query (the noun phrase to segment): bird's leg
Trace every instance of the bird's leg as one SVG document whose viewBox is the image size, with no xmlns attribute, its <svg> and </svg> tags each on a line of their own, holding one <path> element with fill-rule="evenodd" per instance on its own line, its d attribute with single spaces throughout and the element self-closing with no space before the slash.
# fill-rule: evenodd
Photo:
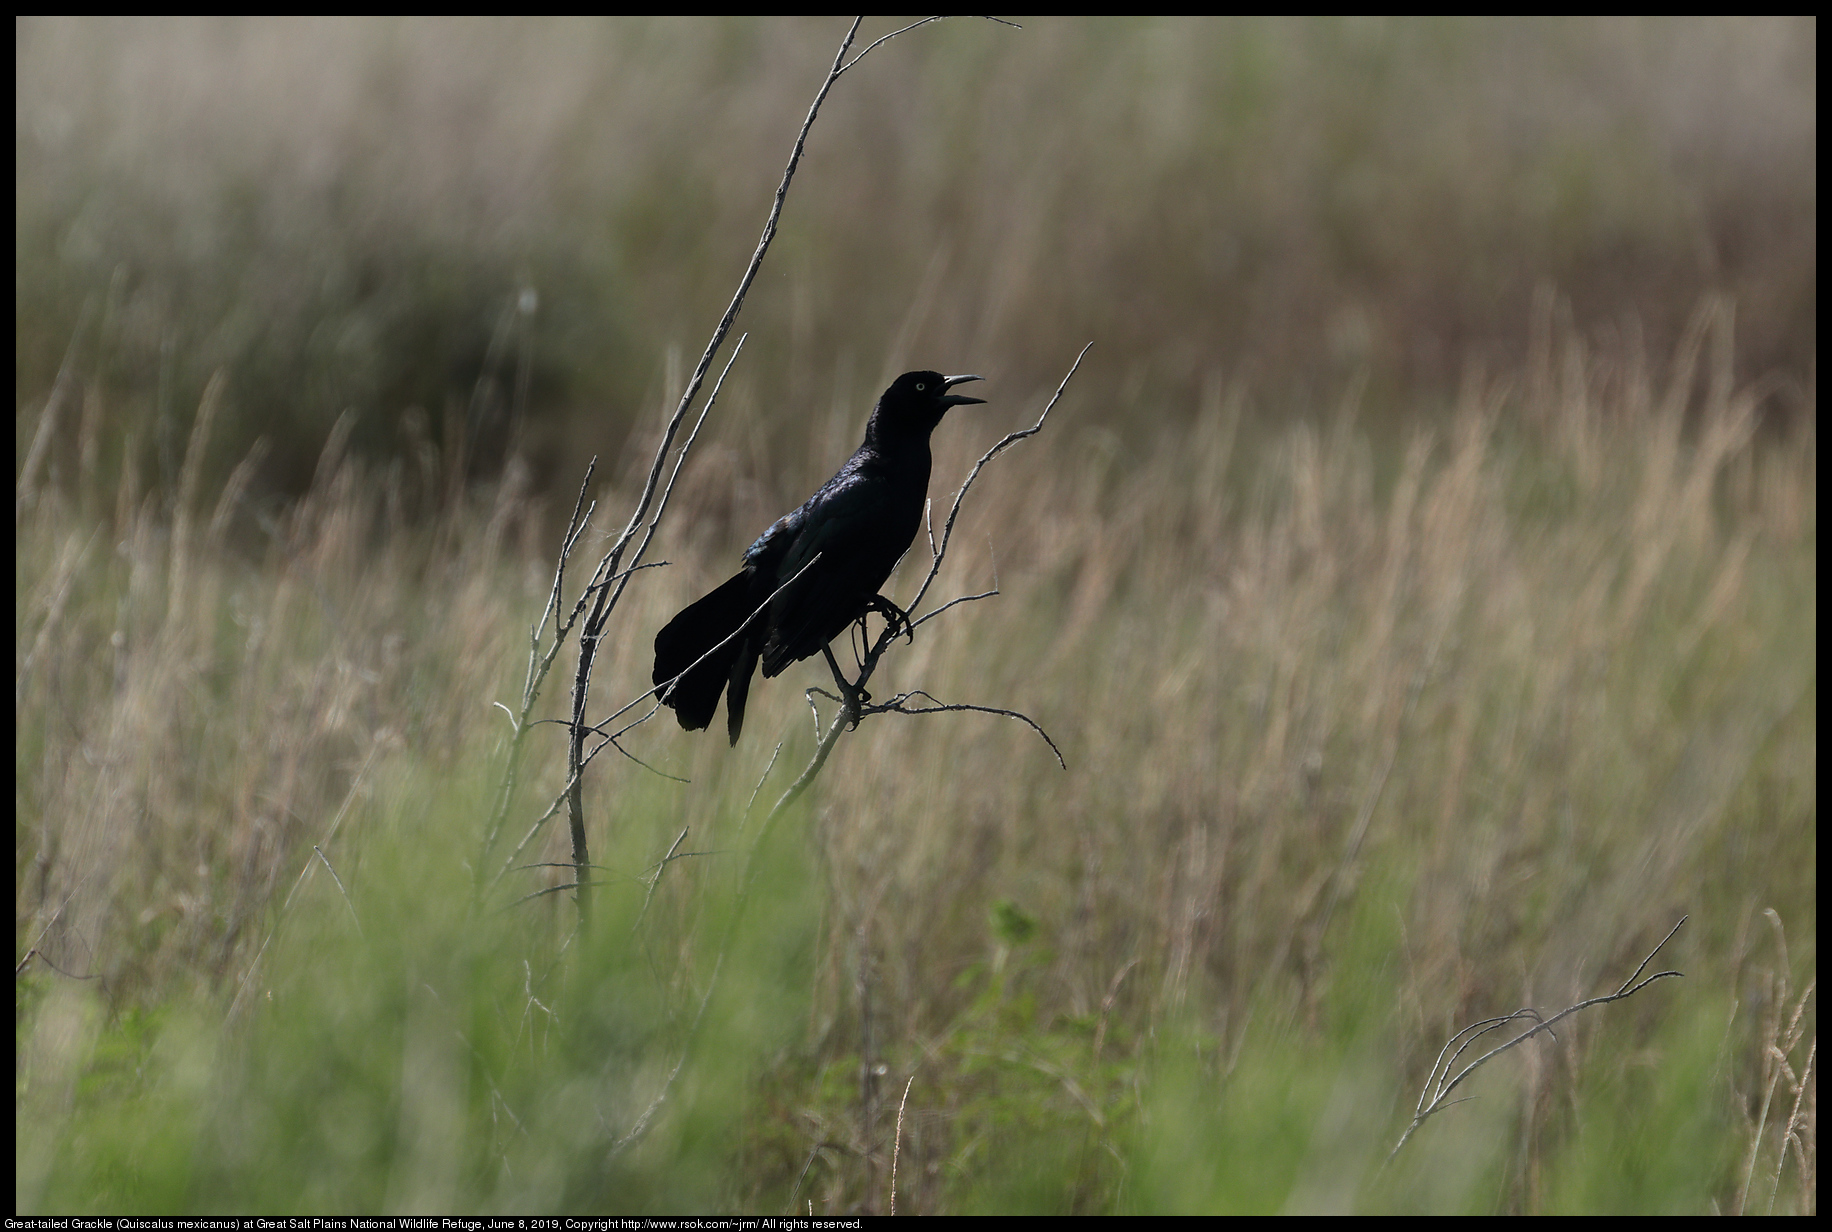
<svg viewBox="0 0 1832 1232">
<path fill-rule="evenodd" d="M 900 625 L 910 644 L 913 644 L 913 625 L 909 613 L 881 594 L 877 594 L 866 601 L 865 612 L 877 611 L 886 620 L 892 631 L 893 638 L 897 635 Z"/>
<path fill-rule="evenodd" d="M 821 648 L 833 674 L 837 688 L 841 691 L 843 709 L 851 711 L 852 717 L 851 728 L 857 730 L 861 708 L 871 700 L 871 695 L 865 690 L 852 684 L 845 676 L 829 645 L 824 644 Z"/>
</svg>

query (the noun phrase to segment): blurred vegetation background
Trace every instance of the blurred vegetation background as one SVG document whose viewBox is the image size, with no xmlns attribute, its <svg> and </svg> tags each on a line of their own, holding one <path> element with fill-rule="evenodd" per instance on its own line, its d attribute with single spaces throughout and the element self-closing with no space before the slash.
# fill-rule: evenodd
<svg viewBox="0 0 1832 1232">
<path fill-rule="evenodd" d="M 1816 67 L 1814 19 L 1472 19 L 1082 20 L 1006 28 L 952 21 L 889 45 L 839 87 L 811 142 L 777 245 L 742 323 L 756 333 L 728 404 L 748 423 L 743 462 L 793 500 L 806 476 L 790 474 L 835 406 L 856 419 L 893 374 L 914 366 L 986 372 L 1014 392 L 1047 382 L 1089 337 L 1107 356 L 1086 374 L 1086 420 L 1126 433 L 1187 424 L 1206 382 L 1242 377 L 1257 394 L 1250 413 L 1281 422 L 1363 378 L 1369 413 L 1403 419 L 1445 404 L 1468 364 L 1524 358 L 1533 290 L 1556 287 L 1585 329 L 1642 335 L 1656 354 L 1670 347 L 1704 292 L 1737 302 L 1738 371 L 1811 382 L 1816 346 Z M 103 467 L 128 448 L 168 483 L 208 376 L 227 367 L 232 380 L 208 466 L 219 481 L 261 434 L 274 442 L 255 487 L 297 496 L 335 417 L 355 408 L 355 447 L 373 456 L 412 455 L 419 407 L 437 435 L 455 406 L 499 467 L 506 406 L 520 381 L 538 482 L 570 485 L 590 452 L 616 453 L 666 394 L 669 350 L 697 353 L 749 256 L 800 119 L 839 38 L 834 20 L 299 20 L 26 19 L 17 24 L 16 405 L 41 405 L 66 354 L 95 380 Z M 1801 412 L 1798 389 L 1763 414 Z"/>
<path fill-rule="evenodd" d="M 1026 711 L 1063 746 L 1066 773 L 1024 725 L 985 714 L 873 720 L 842 741 L 814 790 L 773 828 L 758 821 L 809 754 L 808 665 L 757 687 L 743 745 L 651 722 L 624 741 L 651 768 L 599 758 L 586 787 L 600 913 L 581 929 L 552 823 L 507 872 L 483 844 L 535 621 L 586 458 L 600 453 L 598 551 L 752 248 L 797 127 L 844 29 L 839 21 L 209 19 L 21 19 L 16 26 L 16 1202 L 20 1212 L 1813 1212 L 1816 1195 L 1816 21 L 1796 19 L 939 22 L 882 47 L 829 96 L 741 327 L 752 334 L 687 469 L 659 545 L 607 632 L 595 696 L 606 711 L 647 687 L 653 631 L 847 455 L 887 378 L 917 365 L 986 372 L 991 405 L 952 415 L 935 436 L 937 497 L 1003 432 L 1032 420 L 1082 342 L 1096 346 L 1045 433 L 999 459 L 970 498 L 936 596 L 1002 590 L 926 626 L 872 685 Z M 1685 972 L 1498 1060 L 1386 1165 L 1442 1041 L 1474 1019 L 1611 992 L 1684 913 L 1662 964 Z M 559 727 L 536 728 L 509 817 L 523 833 L 566 781 Z"/>
</svg>

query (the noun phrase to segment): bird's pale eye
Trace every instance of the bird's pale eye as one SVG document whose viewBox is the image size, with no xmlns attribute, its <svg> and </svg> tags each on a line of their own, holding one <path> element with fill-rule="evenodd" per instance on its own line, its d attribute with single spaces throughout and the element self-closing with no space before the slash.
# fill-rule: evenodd
<svg viewBox="0 0 1832 1232">
<path fill-rule="evenodd" d="M 926 390 L 926 384 L 920 382 L 915 385 L 916 390 L 920 392 Z"/>
</svg>

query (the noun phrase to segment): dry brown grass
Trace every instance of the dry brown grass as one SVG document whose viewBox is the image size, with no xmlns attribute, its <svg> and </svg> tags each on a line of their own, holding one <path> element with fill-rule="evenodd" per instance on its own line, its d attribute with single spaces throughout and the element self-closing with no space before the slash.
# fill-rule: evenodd
<svg viewBox="0 0 1832 1232">
<path fill-rule="evenodd" d="M 1748 1166 L 1719 1199 L 1752 1208 L 1770 1175 L 1797 1210 L 1812 1207 L 1814 1164 L 1814 971 L 1816 458 L 1812 434 L 1765 442 L 1751 435 L 1760 390 L 1732 378 L 1729 307 L 1707 304 L 1670 364 L 1592 350 L 1551 323 L 1537 364 L 1503 380 L 1470 376 L 1451 421 L 1388 447 L 1357 430 L 1352 407 L 1264 438 L 1240 431 L 1243 392 L 1214 387 L 1187 432 L 1123 441 L 1082 430 L 1015 452 L 971 499 L 940 598 L 999 582 L 1004 594 L 928 625 L 873 684 L 1025 709 L 1064 746 L 1066 774 L 1027 728 L 996 716 L 881 717 L 842 743 L 815 790 L 802 865 L 822 907 L 796 1060 L 771 1079 L 787 1110 L 754 1133 L 795 1158 L 754 1147 L 740 1204 L 780 1200 L 822 1134 L 847 1141 L 799 1190 L 830 1210 L 882 1208 L 893 1149 L 904 1177 L 899 1209 L 946 1209 L 998 1138 L 969 1140 L 974 1110 L 1004 1064 L 1028 1067 L 1116 1153 L 1130 1096 L 1095 1083 L 1108 1060 L 1144 1064 L 1165 1032 L 1193 1030 L 1207 1049 L 1203 1082 L 1224 1083 L 1257 1033 L 1339 1042 L 1362 1010 L 1382 1019 L 1388 1085 L 1415 1088 L 1440 1040 L 1476 1016 L 1577 999 L 1620 977 L 1685 910 L 1694 918 L 1674 960 L 1697 1007 L 1729 1005 L 1741 985 L 1754 913 L 1777 909 L 1796 940 L 1752 1011 L 1733 1011 L 1716 1064 L 1740 1067 Z M 229 1002 L 301 881 L 329 896 L 315 844 L 353 893 L 414 896 L 415 885 L 365 886 L 365 862 L 414 784 L 445 783 L 437 813 L 420 823 L 428 861 L 461 867 L 475 849 L 505 728 L 490 702 L 512 699 L 529 624 L 545 595 L 549 528 L 516 481 L 468 495 L 435 459 L 378 474 L 332 437 L 312 491 L 248 553 L 227 544 L 248 509 L 187 482 L 174 518 L 126 477 L 115 493 L 25 481 L 18 528 L 16 938 L 73 974 L 99 973 L 108 1006 Z M 779 783 L 810 742 L 801 686 L 822 682 L 812 668 L 762 685 L 738 749 L 652 723 L 632 746 L 689 787 L 600 759 L 588 795 L 596 846 L 624 885 L 689 826 L 695 851 L 742 850 L 741 812 L 780 735 Z M 614 705 L 646 688 L 652 630 L 723 568 L 705 526 L 756 522 L 723 485 L 716 451 L 670 527 L 669 567 L 638 583 L 614 630 L 596 696 Z M 1518 1143 L 1503 1207 L 1540 1210 L 1567 1098 L 1605 1027 L 1581 1022 L 1518 1078 Z M 671 864 L 652 904 L 663 984 L 695 989 L 715 966 L 704 919 L 730 865 L 708 857 Z M 939 433 L 938 490 L 996 431 L 962 414 Z M 560 786 L 561 737 L 537 747 L 517 815 L 530 816 Z M 1643 1039 L 1688 1002 L 1643 1000 L 1609 1010 Z M 22 1024 L 22 1066 L 47 1065 L 32 1040 L 60 1019 L 49 1011 Z M 1098 1040 L 1073 1066 L 1036 1041 Z M 570 910 L 554 895 L 522 910 L 568 928 Z M 862 1061 L 888 1073 L 835 1101 Z M 534 870 L 514 893 L 564 880 L 565 870 Z M 566 859 L 557 826 L 542 859 Z M 187 456 L 208 448 L 202 413 Z"/>
</svg>

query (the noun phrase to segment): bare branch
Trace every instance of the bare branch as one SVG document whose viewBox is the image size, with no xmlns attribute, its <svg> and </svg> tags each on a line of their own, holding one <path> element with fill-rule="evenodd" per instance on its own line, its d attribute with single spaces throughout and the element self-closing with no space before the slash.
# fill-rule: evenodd
<svg viewBox="0 0 1832 1232">
<path fill-rule="evenodd" d="M 528 901 L 551 894 L 588 887 L 600 886 L 610 883 L 594 881 L 582 884 L 576 881 L 546 888 L 526 894 L 506 905 L 504 911 Z M 566 867 L 573 867 L 569 863 Z"/>
<path fill-rule="evenodd" d="M 333 879 L 349 910 L 360 937 L 364 936 L 363 930 L 353 904 L 349 897 L 347 890 L 320 846 L 314 844 L 312 848 Z"/>
<path fill-rule="evenodd" d="M 542 827 L 558 813 L 564 804 L 571 789 L 572 782 L 570 777 L 544 812 L 532 823 L 522 839 L 509 855 L 503 866 L 492 880 L 492 885 L 498 883 L 515 865 L 522 853 L 538 834 Z"/>
<path fill-rule="evenodd" d="M 833 74 L 835 78 L 847 71 L 880 45 L 902 34 L 934 22 L 945 20 L 947 15 L 937 15 L 923 18 L 909 25 L 880 37 L 861 51 L 851 60 L 836 68 Z M 855 22 L 855 31 L 859 23 Z"/>
<path fill-rule="evenodd" d="M 583 758 L 581 768 L 588 766 L 603 749 L 608 746 L 613 748 L 631 762 L 657 776 L 681 784 L 687 784 L 692 781 L 687 778 L 662 771 L 632 754 L 614 738 L 607 738 Z"/>
<path fill-rule="evenodd" d="M 801 127 L 758 244 L 731 301 L 708 342 L 659 441 L 643 490 L 622 533 L 595 571 L 592 590 L 599 577 L 616 575 L 626 550 L 650 513 L 669 451 L 711 365 L 743 305 L 777 229 L 787 191 L 804 150 L 808 133 L 822 104 L 837 78 L 863 18 L 855 18 Z M 619 582 L 615 590 L 599 590 L 580 635 L 579 661 L 574 676 L 572 715 L 575 725 L 568 743 L 568 768 L 571 785 L 567 802 L 574 858 L 582 868 L 588 860 L 581 782 L 583 732 L 577 726 L 583 722 L 598 641 L 611 611 L 621 597 L 626 582 Z M 588 882 L 580 879 L 578 903 L 582 917 L 589 912 Z M 638 559 L 653 535 L 653 522 L 636 553 Z M 521 746 L 512 749 L 511 774 Z M 676 475 L 686 453 L 676 460 Z"/>
<path fill-rule="evenodd" d="M 563 593 L 563 576 L 566 563 L 569 558 L 595 509 L 596 501 L 588 501 L 589 486 L 595 471 L 597 459 L 595 454 L 589 461 L 573 510 L 562 538 L 562 543 L 556 562 L 556 568 L 547 606 L 543 610 L 541 618 L 531 632 L 531 647 L 538 648 L 541 631 L 551 615 L 556 624 L 556 653 L 564 636 L 558 622 Z"/>
<path fill-rule="evenodd" d="M 675 852 L 687 836 L 690 827 L 683 827 L 667 853 L 656 866 L 654 876 L 649 880 L 643 903 L 637 918 L 632 927 L 633 934 L 640 925 L 652 900 L 657 886 L 668 864 L 673 858 Z"/>
<path fill-rule="evenodd" d="M 912 627 L 920 625 L 957 605 L 1000 595 L 1000 591 L 996 588 L 991 590 L 969 595 L 960 596 L 933 610 L 912 622 Z"/>
<path fill-rule="evenodd" d="M 475 864 L 474 893 L 481 892 L 483 871 L 501 833 L 518 784 L 521 758 L 529 726 L 527 721 L 546 678 L 586 600 L 584 592 L 563 625 L 560 620 L 565 567 L 596 506 L 586 500 L 597 459 L 592 456 L 561 542 L 548 599 L 530 634 L 530 650 L 519 714 L 511 712 L 512 736 L 491 816 L 485 827 L 483 843 Z M 551 617 L 555 627 L 554 643 L 543 656 L 540 646 L 542 631 Z"/>
<path fill-rule="evenodd" d="M 1634 973 L 1615 993 L 1584 1000 L 1547 1018 L 1530 1008 L 1524 1008 L 1504 1017 L 1485 1019 L 1461 1030 L 1445 1044 L 1431 1070 L 1413 1119 L 1388 1156 L 1390 1163 L 1421 1124 L 1432 1115 L 1460 1101 L 1447 1100 L 1448 1094 L 1476 1070 L 1496 1056 L 1544 1032 L 1550 1034 L 1554 1025 L 1565 1018 L 1591 1007 L 1625 999 L 1660 979 L 1684 976 L 1677 970 L 1660 971 L 1644 979 L 1641 974 L 1690 916 L 1682 916 L 1666 936 L 1642 961 Z M 1534 1026 L 1478 1057 L 1452 1074 L 1460 1057 L 1480 1037 L 1522 1018 L 1534 1019 Z"/>
<path fill-rule="evenodd" d="M 549 861 L 517 866 L 514 871 L 526 871 L 541 868 L 562 868 L 570 870 L 576 866 L 569 861 Z M 587 867 L 600 871 L 610 871 L 607 866 L 593 864 Z"/>
<path fill-rule="evenodd" d="M 1683 924 L 1689 916 L 1683 916 L 1680 920 L 1663 940 L 1642 962 L 1633 975 L 1621 986 L 1615 996 L 1619 997 L 1628 995 L 1638 987 L 1636 983 L 1640 978 L 1641 974 L 1652 960 Z M 1657 975 L 1651 978 L 1661 978 Z"/>
<path fill-rule="evenodd" d="M 647 722 L 657 714 L 662 704 L 658 702 L 640 717 L 623 726 L 605 738 L 609 742 L 614 743 L 631 730 Z"/>
<path fill-rule="evenodd" d="M 16 979 L 24 973 L 34 957 L 46 966 L 68 978 L 84 981 L 102 979 L 102 974 L 98 972 L 87 975 L 80 975 L 65 970 L 53 962 L 37 948 L 29 949 L 16 965 Z"/>
<path fill-rule="evenodd" d="M 861 51 L 853 59 L 837 69 L 834 75 L 836 77 L 847 71 L 880 45 L 900 35 L 916 29 L 924 25 L 944 20 L 953 15 L 937 15 L 924 18 L 881 37 Z M 1015 29 L 1022 29 L 1021 25 L 994 17 L 981 15 L 983 19 Z"/>
<path fill-rule="evenodd" d="M 741 834 L 744 825 L 748 818 L 763 785 L 777 761 L 786 741 L 779 741 L 774 750 L 771 758 L 752 793 L 740 818 L 738 829 Z"/>
<path fill-rule="evenodd" d="M 925 691 L 916 690 L 894 696 L 888 702 L 867 706 L 861 712 L 861 716 L 882 713 L 894 713 L 908 715 L 920 715 L 946 712 L 969 711 L 999 715 L 1016 719 L 1028 725 L 1040 735 L 1050 747 L 1062 768 L 1066 770 L 1066 764 L 1058 747 L 1045 729 L 1029 717 L 1017 711 L 973 704 L 943 703 Z M 931 705 L 912 707 L 904 704 L 915 696 L 927 699 Z"/>
</svg>

